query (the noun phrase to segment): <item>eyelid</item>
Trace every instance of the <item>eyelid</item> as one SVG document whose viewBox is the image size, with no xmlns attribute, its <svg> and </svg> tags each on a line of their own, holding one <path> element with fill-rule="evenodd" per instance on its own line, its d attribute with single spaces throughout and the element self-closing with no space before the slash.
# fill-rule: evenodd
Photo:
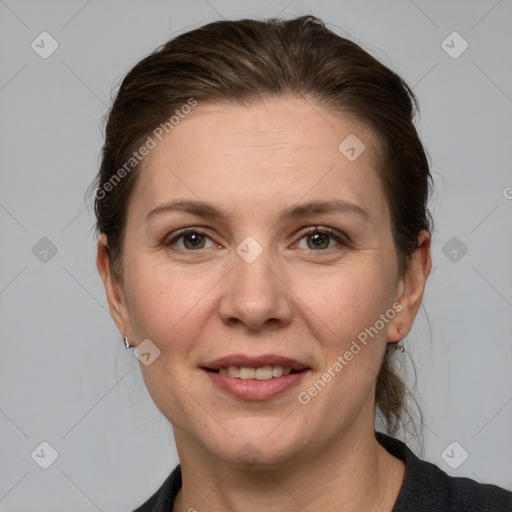
<svg viewBox="0 0 512 512">
<path fill-rule="evenodd" d="M 188 227 L 180 229 L 172 233 L 164 238 L 163 243 L 164 246 L 169 247 L 173 245 L 176 241 L 186 235 L 191 233 L 198 234 L 207 238 L 211 240 L 215 245 L 221 245 L 213 240 L 211 236 L 207 233 L 206 228 L 201 227 L 197 227 Z M 194 251 L 189 250 L 186 252 L 198 252 L 206 248 L 198 249 Z"/>
<path fill-rule="evenodd" d="M 297 242 L 306 236 L 317 233 L 326 234 L 332 238 L 342 246 L 351 247 L 352 243 L 349 237 L 344 233 L 333 228 L 316 225 L 313 225 L 302 229 L 293 236 L 297 238 Z M 187 227 L 179 230 L 166 237 L 163 242 L 163 245 L 170 248 L 177 240 L 188 234 L 192 233 L 201 235 L 211 240 L 215 245 L 219 246 L 208 233 L 206 228 L 200 227 Z M 194 250 L 190 250 L 178 248 L 178 250 L 182 250 L 186 252 L 198 252 L 209 248 L 202 248 Z M 331 249 L 335 249 L 337 247 L 332 247 L 329 249 L 319 250 L 309 249 L 313 252 L 326 252 Z"/>
<path fill-rule="evenodd" d="M 295 235 L 300 240 L 307 235 L 318 233 L 326 234 L 337 241 L 339 245 L 350 247 L 352 246 L 352 242 L 348 236 L 348 235 L 333 228 L 320 226 L 321 225 L 315 225 L 315 226 L 302 229 Z M 320 250 L 318 251 L 312 250 L 310 251 L 317 252 L 327 252 L 329 249 L 327 249 L 322 251 Z M 334 247 L 330 249 L 336 249 Z"/>
</svg>

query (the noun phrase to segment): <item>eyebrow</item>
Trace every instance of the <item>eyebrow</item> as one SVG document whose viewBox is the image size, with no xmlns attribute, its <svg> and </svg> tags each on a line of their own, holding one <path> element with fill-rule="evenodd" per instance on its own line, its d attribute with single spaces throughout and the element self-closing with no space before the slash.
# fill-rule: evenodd
<svg viewBox="0 0 512 512">
<path fill-rule="evenodd" d="M 330 200 L 328 201 L 315 201 L 294 205 L 286 208 L 281 212 L 278 222 L 292 218 L 301 218 L 309 216 L 313 214 L 330 213 L 356 214 L 362 216 L 365 220 L 369 220 L 369 214 L 359 206 L 351 202 L 340 200 Z M 212 203 L 194 200 L 179 200 L 163 204 L 150 211 L 146 216 L 146 220 L 171 212 L 183 212 L 214 220 L 224 220 L 229 216 L 228 212 L 224 209 Z"/>
</svg>

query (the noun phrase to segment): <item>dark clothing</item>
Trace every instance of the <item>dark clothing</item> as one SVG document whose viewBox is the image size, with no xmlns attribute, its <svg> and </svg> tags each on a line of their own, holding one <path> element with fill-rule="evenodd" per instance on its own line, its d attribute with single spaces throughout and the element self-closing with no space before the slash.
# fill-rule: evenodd
<svg viewBox="0 0 512 512">
<path fill-rule="evenodd" d="M 390 453 L 405 463 L 405 477 L 392 512 L 512 512 L 512 492 L 490 484 L 481 484 L 468 478 L 458 477 L 451 477 L 436 466 L 420 459 L 401 441 L 376 431 L 376 437 L 379 443 Z M 178 465 L 171 473 L 157 492 L 133 512 L 171 512 L 175 498 L 182 485 L 180 465 Z"/>
</svg>

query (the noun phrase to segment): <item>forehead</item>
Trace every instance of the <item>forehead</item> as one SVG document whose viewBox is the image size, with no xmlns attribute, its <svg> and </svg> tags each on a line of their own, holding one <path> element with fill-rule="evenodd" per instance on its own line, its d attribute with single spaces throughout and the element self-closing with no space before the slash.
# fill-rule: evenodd
<svg viewBox="0 0 512 512">
<path fill-rule="evenodd" d="M 156 145 L 144 159 L 139 170 L 140 174 L 135 193 L 140 210 L 153 209 L 156 204 L 180 197 L 216 202 L 233 209 L 257 211 L 261 208 L 270 209 L 309 200 L 324 199 L 343 199 L 363 206 L 377 217 L 387 216 L 386 203 L 376 171 L 376 139 L 368 126 L 353 117 L 332 113 L 308 100 L 272 99 L 245 107 L 222 103 L 199 104 L 159 141 L 155 139 Z"/>
</svg>

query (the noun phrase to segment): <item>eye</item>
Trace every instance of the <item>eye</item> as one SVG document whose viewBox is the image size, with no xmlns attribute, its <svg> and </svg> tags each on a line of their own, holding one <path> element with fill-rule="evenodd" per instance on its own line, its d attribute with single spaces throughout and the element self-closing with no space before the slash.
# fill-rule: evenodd
<svg viewBox="0 0 512 512">
<path fill-rule="evenodd" d="M 303 231 L 300 235 L 300 241 L 306 238 L 306 247 L 298 247 L 318 252 L 336 248 L 336 246 L 348 246 L 349 242 L 344 235 L 330 228 L 320 228 L 317 226 Z M 190 252 L 217 246 L 207 234 L 199 230 L 188 228 L 174 234 L 174 236 L 164 242 L 164 246 Z M 207 245 L 210 240 L 211 246 Z"/>
<path fill-rule="evenodd" d="M 187 251 L 191 251 L 203 249 L 206 249 L 206 241 L 209 240 L 213 243 L 213 242 L 205 233 L 198 230 L 192 229 L 187 229 L 177 233 L 172 239 L 164 241 L 164 245 L 168 247 L 175 246 L 179 249 Z M 181 239 L 183 244 L 178 243 Z"/>
<path fill-rule="evenodd" d="M 329 228 L 323 228 L 319 229 L 317 225 L 316 227 L 307 229 L 307 231 L 302 231 L 300 240 L 306 239 L 307 250 L 320 251 L 334 248 L 337 246 L 347 246 L 348 244 L 346 240 L 341 233 Z M 334 244 L 331 242 L 337 242 Z"/>
</svg>

